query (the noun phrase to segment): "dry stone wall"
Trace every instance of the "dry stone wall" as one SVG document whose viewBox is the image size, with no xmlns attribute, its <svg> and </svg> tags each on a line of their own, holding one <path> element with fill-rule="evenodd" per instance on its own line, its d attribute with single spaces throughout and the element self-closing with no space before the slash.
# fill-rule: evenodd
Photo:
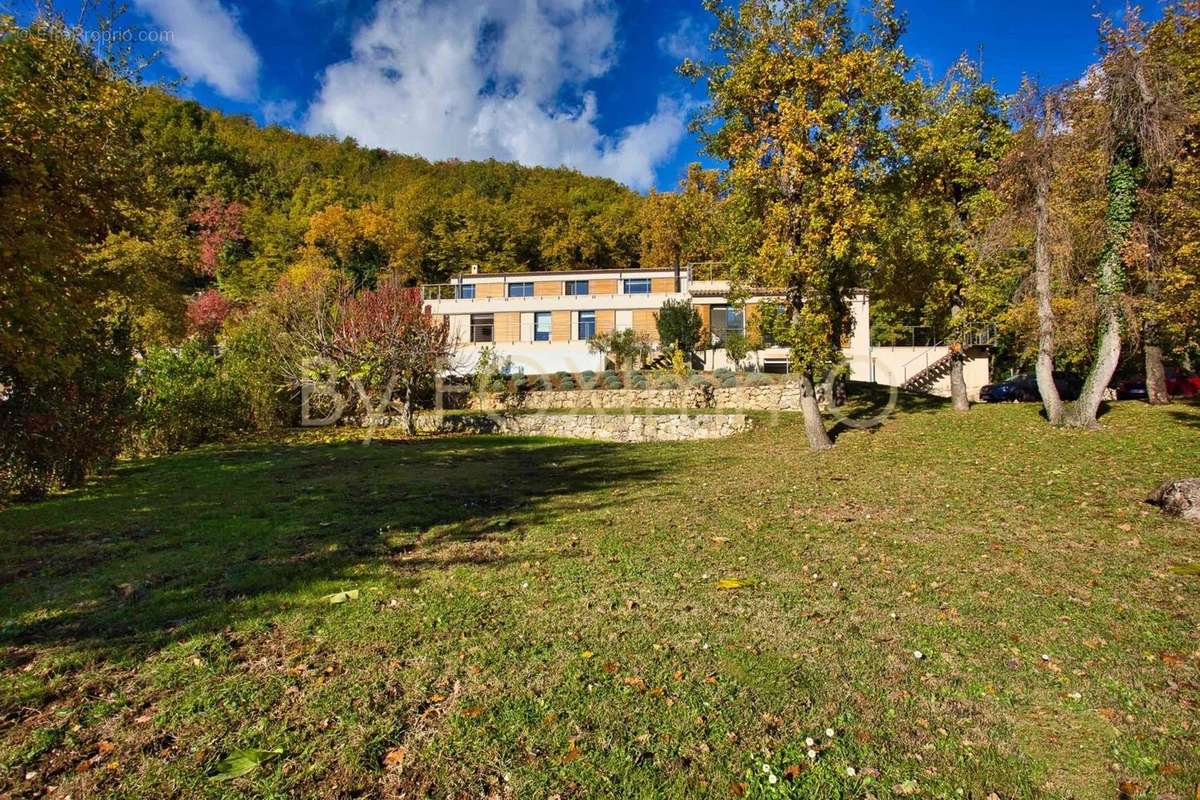
<svg viewBox="0 0 1200 800">
<path fill-rule="evenodd" d="M 743 414 L 515 414 L 501 412 L 493 414 L 450 414 L 439 417 L 434 414 L 419 414 L 416 418 L 417 429 L 421 432 L 501 433 L 514 435 L 543 436 L 621 442 L 663 442 L 719 439 L 752 430 L 753 421 Z M 398 423 L 398 420 L 384 419 L 378 423 Z"/>
</svg>

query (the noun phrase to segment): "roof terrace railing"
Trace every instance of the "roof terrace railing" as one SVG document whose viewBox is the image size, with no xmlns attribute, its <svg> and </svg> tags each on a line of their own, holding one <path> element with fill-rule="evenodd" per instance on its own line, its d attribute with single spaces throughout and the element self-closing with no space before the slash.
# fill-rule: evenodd
<svg viewBox="0 0 1200 800">
<path fill-rule="evenodd" d="M 457 284 L 425 284 L 420 287 L 423 300 L 449 300 L 458 298 Z"/>
</svg>

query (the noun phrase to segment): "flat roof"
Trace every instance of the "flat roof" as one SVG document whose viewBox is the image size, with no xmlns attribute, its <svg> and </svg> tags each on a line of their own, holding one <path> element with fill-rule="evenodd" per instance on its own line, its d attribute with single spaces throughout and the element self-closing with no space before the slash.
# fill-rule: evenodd
<svg viewBox="0 0 1200 800">
<path fill-rule="evenodd" d="M 511 272 L 489 272 L 481 271 L 477 273 L 467 272 L 456 273 L 452 279 L 465 278 L 507 277 L 550 276 L 596 274 L 663 273 L 673 276 L 675 272 L 674 268 L 638 268 L 615 269 L 611 268 L 601 269 L 562 270 L 546 270 Z M 681 268 L 679 272 L 681 278 L 688 276 L 687 268 Z"/>
</svg>

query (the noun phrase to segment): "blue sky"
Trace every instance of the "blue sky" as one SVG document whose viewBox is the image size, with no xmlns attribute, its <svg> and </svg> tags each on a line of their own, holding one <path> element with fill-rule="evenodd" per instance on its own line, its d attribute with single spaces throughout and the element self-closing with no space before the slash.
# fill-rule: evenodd
<svg viewBox="0 0 1200 800">
<path fill-rule="evenodd" d="M 709 19 L 696 0 L 257 0 L 133 0 L 125 24 L 147 33 L 170 31 L 151 79 L 187 78 L 178 91 L 205 104 L 304 131 L 355 137 L 362 143 L 429 157 L 496 158 L 532 164 L 568 164 L 586 173 L 610 176 L 641 190 L 674 188 L 690 161 L 703 160 L 698 144 L 686 130 L 686 119 L 703 92 L 672 72 L 682 55 L 703 53 Z M 1077 77 L 1096 54 L 1093 0 L 897 0 L 910 21 L 905 47 L 937 75 L 965 51 L 983 58 L 985 74 L 1005 93 L 1013 91 L 1024 72 L 1054 83 Z M 1124 7 L 1119 0 L 1103 0 L 1102 7 L 1110 13 Z M 29 14 L 33 0 L 24 0 L 16 9 Z"/>
</svg>

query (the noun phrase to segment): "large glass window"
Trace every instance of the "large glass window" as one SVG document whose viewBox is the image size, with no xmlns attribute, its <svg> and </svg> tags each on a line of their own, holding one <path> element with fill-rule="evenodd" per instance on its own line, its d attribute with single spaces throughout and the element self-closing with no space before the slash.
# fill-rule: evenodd
<svg viewBox="0 0 1200 800">
<path fill-rule="evenodd" d="M 461 284 L 457 286 L 457 295 L 458 299 L 475 299 L 476 295 L 476 289 L 475 285 Z"/>
<path fill-rule="evenodd" d="M 651 291 L 651 283 L 650 279 L 626 279 L 624 282 L 624 294 L 649 294 Z"/>
<path fill-rule="evenodd" d="M 745 317 L 743 308 L 731 306 L 713 306 L 711 312 L 711 326 L 713 335 L 720 344 L 729 332 L 735 332 L 741 334 L 745 334 Z"/>
<path fill-rule="evenodd" d="M 517 283 L 508 283 L 507 296 L 511 298 L 520 297 L 530 297 L 534 296 L 533 282 L 521 282 Z"/>
<path fill-rule="evenodd" d="M 590 340 L 596 333 L 596 320 L 594 311 L 581 311 L 578 315 L 578 340 Z"/>
<path fill-rule="evenodd" d="M 564 289 L 565 295 L 570 296 L 586 295 L 589 294 L 589 282 L 586 280 L 569 280 L 564 282 Z"/>
<path fill-rule="evenodd" d="M 534 316 L 534 341 L 542 341 L 549 342 L 551 339 L 551 312 L 536 312 Z"/>
<path fill-rule="evenodd" d="M 470 320 L 470 336 L 472 342 L 493 342 L 494 338 L 494 318 L 493 314 L 472 314 Z"/>
</svg>

